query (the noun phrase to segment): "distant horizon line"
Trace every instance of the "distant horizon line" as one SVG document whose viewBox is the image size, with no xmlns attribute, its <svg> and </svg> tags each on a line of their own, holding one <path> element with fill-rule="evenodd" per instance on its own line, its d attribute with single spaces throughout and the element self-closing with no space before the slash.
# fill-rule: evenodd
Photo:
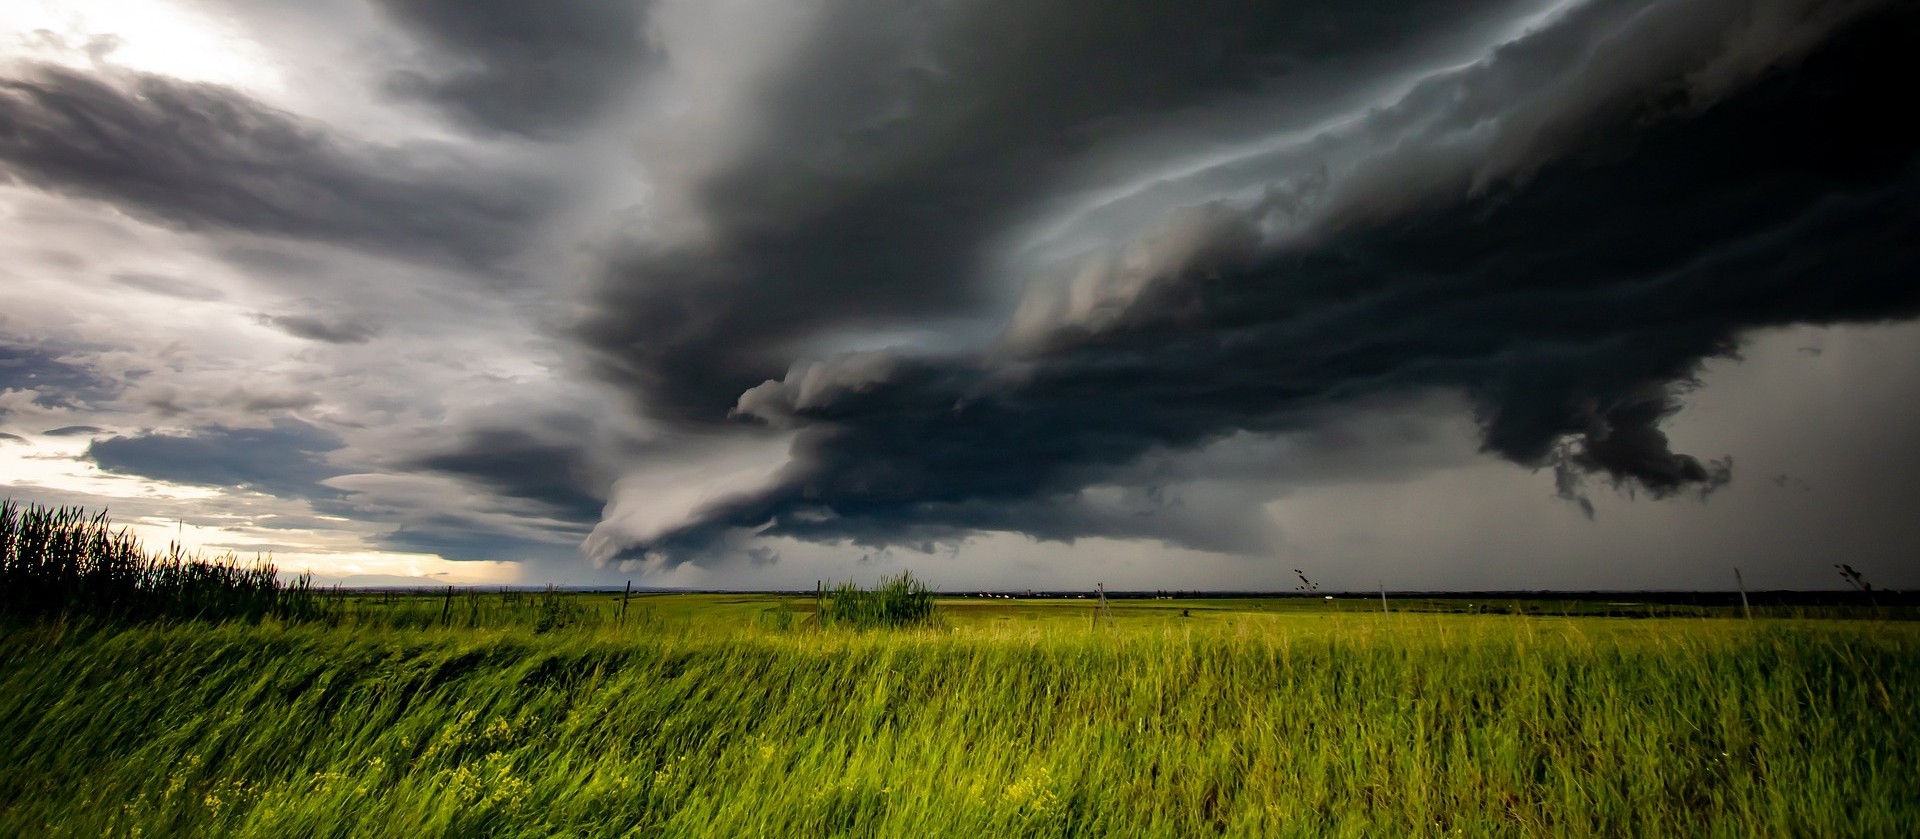
<svg viewBox="0 0 1920 839">
<path fill-rule="evenodd" d="M 1104 592 L 1110 598 L 1138 599 L 1155 597 L 1214 598 L 1252 597 L 1269 598 L 1360 597 L 1401 597 L 1628 596 L 1719 595 L 1738 597 L 1740 589 L 1649 588 L 1645 589 L 1353 589 L 1304 591 L 1290 590 L 1168 588 L 1164 589 L 1112 589 Z M 583 593 L 624 593 L 629 588 L 600 584 L 524 584 L 395 583 L 370 585 L 319 585 L 315 588 L 348 591 L 430 591 L 442 589 L 535 592 L 550 590 Z M 976 588 L 947 591 L 935 590 L 936 597 L 1007 596 L 1019 598 L 1056 599 L 1095 595 L 1095 589 Z M 773 588 L 709 588 L 658 586 L 632 586 L 632 594 L 777 594 L 803 596 L 816 593 L 815 589 Z M 1920 592 L 1888 589 L 1868 591 L 1838 588 L 1776 588 L 1746 590 L 1746 595 L 1842 595 L 1858 597 L 1886 596 L 1893 597 L 1920 596 Z"/>
</svg>

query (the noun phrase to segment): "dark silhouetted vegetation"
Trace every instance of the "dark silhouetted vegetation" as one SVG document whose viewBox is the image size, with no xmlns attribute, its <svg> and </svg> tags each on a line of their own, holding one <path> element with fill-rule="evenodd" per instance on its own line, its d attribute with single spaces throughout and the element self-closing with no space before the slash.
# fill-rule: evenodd
<svg viewBox="0 0 1920 839">
<path fill-rule="evenodd" d="M 317 616 L 321 605 L 307 575 L 284 583 L 271 562 L 262 558 L 246 564 L 233 554 L 210 558 L 188 554 L 176 543 L 165 554 L 149 554 L 129 529 L 115 529 L 105 512 L 91 513 L 79 507 L 21 506 L 9 500 L 0 501 L 0 617 L 13 623 L 62 618 L 135 621 L 161 619 L 258 620 L 262 618 L 303 619 Z"/>
</svg>

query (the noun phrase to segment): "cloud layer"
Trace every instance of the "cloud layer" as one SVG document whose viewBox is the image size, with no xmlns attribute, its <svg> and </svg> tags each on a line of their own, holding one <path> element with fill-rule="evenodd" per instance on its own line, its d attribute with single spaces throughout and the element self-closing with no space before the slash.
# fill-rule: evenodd
<svg viewBox="0 0 1920 839">
<path fill-rule="evenodd" d="M 618 95 L 635 87 L 652 54 L 644 29 L 648 3 L 601 0 L 559 0 L 537 4 L 459 0 L 380 0 L 381 10 L 430 49 L 435 67 L 394 71 L 388 80 L 389 89 L 401 97 L 427 101 L 477 129 L 541 138 L 578 128 Z"/>
<path fill-rule="evenodd" d="M 438 149 L 360 147 L 227 88 L 141 73 L 87 73 L 41 64 L 0 83 L 0 171 L 26 184 L 114 202 L 129 212 L 167 225 L 291 236 L 483 266 L 514 253 L 538 215 L 537 190 Z"/>
<path fill-rule="evenodd" d="M 1664 496 L 1724 484 L 1731 466 L 1672 451 L 1660 427 L 1703 359 L 1731 353 L 1741 333 L 1758 327 L 1913 316 L 1919 251 L 1912 245 L 1915 135 L 1884 123 L 1916 34 L 1910 10 L 1867 16 L 1872 4 L 1690 2 L 1579 6 L 1466 66 L 1420 78 L 1398 99 L 1324 131 L 1141 187 L 1142 192 L 1217 193 L 1204 203 L 1174 203 L 1143 232 L 1084 254 L 1065 277 L 1036 276 L 998 344 L 970 353 L 859 352 L 801 365 L 739 397 L 736 412 L 799 431 L 792 464 L 771 486 L 705 509 L 680 528 L 633 535 L 631 550 L 699 550 L 728 530 L 884 545 L 996 529 L 1052 538 L 1165 536 L 1147 516 L 1103 516 L 1088 508 L 1089 490 L 1154 449 L 1193 449 L 1235 432 L 1282 433 L 1309 428 L 1330 408 L 1368 397 L 1442 389 L 1466 393 L 1480 416 L 1484 448 L 1525 466 L 1558 466 L 1561 493 L 1578 499 L 1583 473 Z M 740 275 L 825 301 L 844 291 L 864 297 L 860 249 L 847 244 L 852 266 L 743 268 Z M 698 287 L 733 289 L 733 305 L 790 318 L 772 338 L 833 324 L 709 276 Z M 952 271 L 935 248 L 913 248 L 933 259 L 875 271 L 925 295 Z M 688 370 L 705 388 L 755 359 L 700 350 L 719 366 Z M 742 347 L 727 320 L 681 322 Z M 670 364 L 649 394 L 679 395 Z M 634 282 L 647 302 L 676 283 Z M 946 227 L 978 256 L 986 241 Z M 776 253 L 806 252 L 830 235 Z M 634 311 L 615 302 L 601 320 Z"/>
<path fill-rule="evenodd" d="M 1784 569 L 1844 519 L 1828 543 L 1908 557 L 1920 536 L 1845 512 L 1881 509 L 1886 463 L 1913 459 L 1858 378 L 1883 369 L 1872 393 L 1920 397 L 1920 381 L 1858 347 L 1914 343 L 1897 323 L 1920 316 L 1919 135 L 1898 117 L 1920 43 L 1920 12 L 1894 0 L 1369 0 L 1334 5 L 1148 0 L 1093 12 L 1067 0 L 566 0 L 550 3 L 322 0 L 297 6 L 158 0 L 150 19 L 1 15 L 0 163 L 0 491 L 128 508 L 244 543 L 321 555 L 526 561 L 554 578 L 755 585 L 923 558 L 985 574 L 1076 580 L 1113 561 L 1252 580 L 1231 562 L 1358 564 L 1386 544 L 1410 574 L 1424 532 L 1453 547 L 1447 563 L 1537 568 L 1534 550 L 1633 549 L 1621 567 L 1683 566 L 1765 530 Z M 1758 400 L 1771 387 L 1780 405 L 1821 404 L 1860 438 L 1712 412 L 1716 399 Z M 1526 516 L 1511 530 L 1454 524 Z M 1765 373 L 1731 372 L 1750 353 Z"/>
</svg>

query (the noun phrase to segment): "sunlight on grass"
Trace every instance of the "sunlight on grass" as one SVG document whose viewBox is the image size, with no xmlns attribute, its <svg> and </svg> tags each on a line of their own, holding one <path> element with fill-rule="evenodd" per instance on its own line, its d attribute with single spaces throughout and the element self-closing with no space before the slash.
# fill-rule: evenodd
<svg viewBox="0 0 1920 839">
<path fill-rule="evenodd" d="M 153 835 L 866 836 L 1913 835 L 1920 819 L 1910 780 L 1919 764 L 1920 628 L 1906 622 L 1583 618 L 1326 612 L 1310 601 L 1121 603 L 1117 625 L 1089 630 L 1086 604 L 943 601 L 940 628 L 868 632 L 768 627 L 768 610 L 805 614 L 812 598 L 723 595 L 635 597 L 618 619 L 619 595 L 519 593 L 526 600 L 487 608 L 607 614 L 606 620 L 489 628 L 300 624 L 201 624 L 109 630 L 18 627 L 0 640 L 0 714 L 9 746 L 0 760 L 0 835 Z M 453 610 L 446 597 L 413 597 L 405 607 L 369 594 L 351 612 Z"/>
</svg>

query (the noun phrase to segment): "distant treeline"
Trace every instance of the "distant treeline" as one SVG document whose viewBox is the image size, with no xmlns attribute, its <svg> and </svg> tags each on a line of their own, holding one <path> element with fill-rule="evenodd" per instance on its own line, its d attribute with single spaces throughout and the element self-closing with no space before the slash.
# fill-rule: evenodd
<svg viewBox="0 0 1920 839">
<path fill-rule="evenodd" d="M 148 553 L 130 530 L 114 527 L 105 512 L 90 513 L 81 507 L 21 506 L 10 500 L 0 501 L 0 620 L 19 622 L 64 618 L 121 621 L 172 619 L 239 620 L 256 621 L 263 618 L 304 619 L 319 615 L 321 604 L 308 575 L 289 582 L 280 580 L 275 566 L 266 558 L 244 563 L 233 553 L 213 558 L 187 554 L 176 542 L 163 554 Z"/>
</svg>

